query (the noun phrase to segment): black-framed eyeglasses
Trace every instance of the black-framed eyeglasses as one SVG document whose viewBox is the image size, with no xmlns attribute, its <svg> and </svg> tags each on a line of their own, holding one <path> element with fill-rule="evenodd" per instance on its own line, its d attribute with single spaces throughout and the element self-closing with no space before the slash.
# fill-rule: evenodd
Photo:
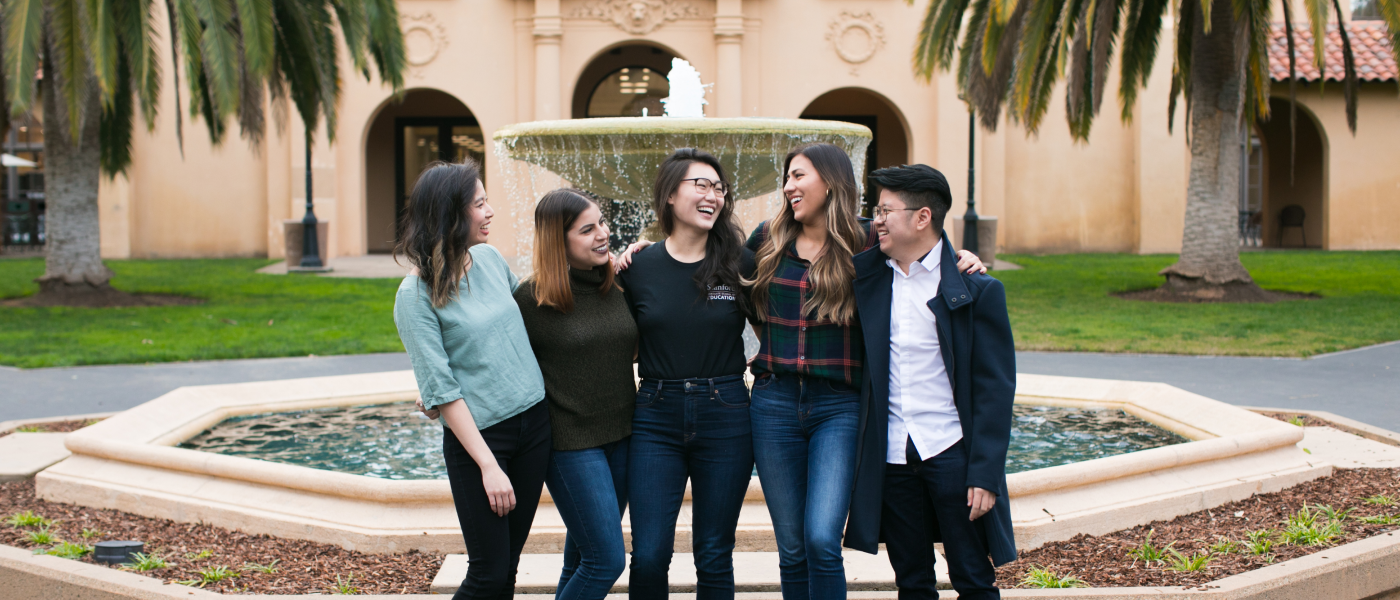
<svg viewBox="0 0 1400 600">
<path fill-rule="evenodd" d="M 891 213 L 901 211 L 917 211 L 922 209 L 920 208 L 890 208 L 876 205 L 872 210 L 872 217 L 876 219 L 885 218 Z"/>
<path fill-rule="evenodd" d="M 711 180 L 704 178 L 688 178 L 681 181 L 691 181 L 695 187 L 696 191 L 702 194 L 707 194 L 713 189 L 717 197 L 724 197 L 728 189 L 723 182 Z"/>
</svg>

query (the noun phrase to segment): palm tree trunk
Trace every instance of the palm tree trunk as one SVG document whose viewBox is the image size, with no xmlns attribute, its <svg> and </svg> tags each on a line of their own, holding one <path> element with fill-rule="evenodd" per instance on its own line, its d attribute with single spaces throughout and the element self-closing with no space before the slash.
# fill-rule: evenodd
<svg viewBox="0 0 1400 600">
<path fill-rule="evenodd" d="M 1231 4 L 1215 2 L 1211 17 L 1211 32 L 1193 31 L 1190 72 L 1190 143 L 1191 157 L 1182 250 L 1178 261 L 1160 272 L 1167 278 L 1166 287 L 1175 292 L 1201 295 L 1204 290 L 1232 287 L 1257 288 L 1239 259 L 1238 224 L 1238 195 L 1241 166 L 1240 153 L 1240 129 L 1245 100 L 1245 70 L 1248 53 L 1246 22 L 1236 19 Z M 1197 12 L 1196 27 L 1205 22 L 1198 2 L 1185 4 Z"/>
<path fill-rule="evenodd" d="M 98 192 L 100 173 L 100 99 L 96 80 L 90 77 L 81 100 L 79 136 L 76 142 L 71 136 L 68 108 L 61 91 L 60 72 L 46 59 L 41 85 L 46 135 L 45 179 L 46 211 L 46 267 L 44 275 L 37 280 L 40 285 L 40 296 L 84 296 L 113 293 L 108 283 L 113 273 L 101 261 Z M 51 45 L 45 55 L 53 56 Z"/>
</svg>

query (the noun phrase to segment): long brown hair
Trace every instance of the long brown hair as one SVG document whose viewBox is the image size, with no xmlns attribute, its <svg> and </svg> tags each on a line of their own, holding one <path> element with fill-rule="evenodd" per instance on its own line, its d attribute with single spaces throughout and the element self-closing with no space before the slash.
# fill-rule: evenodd
<svg viewBox="0 0 1400 600">
<path fill-rule="evenodd" d="M 432 305 L 440 309 L 458 296 L 460 281 L 470 263 L 469 244 L 474 226 L 467 210 L 474 199 L 481 174 L 479 164 L 467 157 L 462 163 L 435 162 L 428 165 L 415 182 L 404 211 L 404 230 L 394 253 L 404 255 L 418 271 L 418 277 L 428 286 Z"/>
<path fill-rule="evenodd" d="M 551 307 L 563 313 L 570 313 L 574 306 L 574 297 L 570 284 L 567 244 L 568 232 L 581 214 L 591 206 L 597 206 L 596 202 L 578 190 L 561 188 L 549 192 L 543 196 L 535 208 L 534 221 L 534 251 L 532 259 L 533 273 L 530 277 L 534 286 L 534 298 L 538 305 Z M 611 261 L 607 264 L 594 268 L 603 270 L 603 280 L 598 292 L 605 295 L 616 286 Z"/>
<path fill-rule="evenodd" d="M 705 241 L 706 254 L 694 273 L 694 281 L 702 291 L 722 285 L 728 286 L 737 296 L 741 289 L 740 265 L 743 251 L 743 236 L 735 211 L 736 198 L 727 194 Z M 675 195 L 693 163 L 701 163 L 712 167 L 727 190 L 732 189 L 720 160 L 708 152 L 691 148 L 677 149 L 659 168 L 653 191 L 653 209 L 665 234 L 671 235 L 675 227 L 674 206 L 668 201 Z M 740 302 L 741 312 L 748 306 Z"/>
<path fill-rule="evenodd" d="M 783 185 L 787 183 L 789 166 L 796 156 L 801 155 L 810 160 L 817 173 L 829 189 L 826 204 L 827 240 L 820 254 L 811 264 L 808 277 L 811 292 L 802 307 L 802 315 L 813 314 L 819 319 L 848 324 L 854 317 L 856 309 L 853 286 L 855 271 L 852 256 L 863 249 L 868 234 L 864 232 L 857 218 L 860 197 L 853 166 L 845 151 L 834 145 L 826 143 L 814 143 L 794 149 L 784 158 Z M 786 248 L 796 239 L 804 226 L 795 219 L 791 203 L 785 201 L 777 214 L 768 224 L 768 234 L 755 255 L 757 266 L 751 297 L 760 320 L 766 318 L 769 289 Z"/>
</svg>

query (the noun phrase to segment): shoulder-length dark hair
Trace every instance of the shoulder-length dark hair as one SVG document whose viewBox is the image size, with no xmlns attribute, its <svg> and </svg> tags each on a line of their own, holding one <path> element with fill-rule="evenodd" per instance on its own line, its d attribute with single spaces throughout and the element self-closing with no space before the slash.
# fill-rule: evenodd
<svg viewBox="0 0 1400 600">
<path fill-rule="evenodd" d="M 796 148 L 787 154 L 783 168 L 783 185 L 788 181 L 788 171 L 794 158 L 800 154 L 809 159 L 818 175 L 829 189 L 825 208 L 827 239 L 821 253 L 812 263 L 808 273 L 811 292 L 801 309 L 804 315 L 815 314 L 817 318 L 843 324 L 851 322 L 856 317 L 856 305 L 852 283 L 855 277 L 853 256 L 863 250 L 867 236 L 857 217 L 860 197 L 852 163 L 844 150 L 830 143 L 813 143 Z M 777 215 L 769 221 L 767 238 L 755 253 L 756 269 L 751 299 L 760 318 L 765 318 L 770 286 L 775 276 L 784 251 L 797 237 L 803 226 L 796 219 L 790 202 L 783 202 Z"/>
<path fill-rule="evenodd" d="M 441 308 L 458 296 L 460 280 L 470 263 L 469 244 L 474 224 L 468 214 L 468 208 L 474 198 L 481 177 L 480 166 L 468 157 L 461 163 L 434 162 L 425 167 L 413 187 L 404 210 L 403 231 L 395 252 L 404 256 L 418 270 L 418 277 L 428 286 L 432 306 Z"/>
<path fill-rule="evenodd" d="M 693 281 L 703 290 L 723 284 L 738 295 L 740 291 L 740 265 L 742 257 L 743 238 L 734 207 L 736 200 L 732 195 L 726 195 L 706 242 L 706 254 L 696 271 Z M 723 167 L 716 157 L 699 149 L 683 148 L 676 151 L 664 161 L 660 168 L 654 185 L 653 208 L 665 234 L 671 235 L 675 225 L 674 208 L 668 201 L 679 189 L 692 163 L 702 163 L 712 167 L 727 191 L 732 189 Z"/>
<path fill-rule="evenodd" d="M 564 313 L 571 312 L 575 303 L 570 283 L 567 249 L 567 235 L 580 215 L 591 206 L 597 206 L 596 202 L 581 191 L 562 188 L 546 193 L 535 207 L 534 220 L 534 251 L 532 259 L 534 291 L 534 298 L 539 306 L 548 306 Z M 599 292 L 605 295 L 616 286 L 611 259 L 608 264 L 595 267 L 602 270 L 603 278 Z"/>
</svg>

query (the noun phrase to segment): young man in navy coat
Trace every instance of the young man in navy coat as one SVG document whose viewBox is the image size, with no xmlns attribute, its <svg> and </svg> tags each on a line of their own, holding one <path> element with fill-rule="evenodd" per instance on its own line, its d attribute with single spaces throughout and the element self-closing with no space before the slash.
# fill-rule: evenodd
<svg viewBox="0 0 1400 600">
<path fill-rule="evenodd" d="M 994 567 L 1016 559 L 1005 477 L 1015 386 L 1015 355 L 1002 283 L 985 275 L 959 273 L 954 252 L 941 226 L 952 202 L 945 176 L 925 164 L 876 170 L 869 179 L 881 189 L 874 223 L 880 245 L 854 257 L 856 272 L 855 290 L 866 352 L 861 446 L 845 546 L 872 553 L 885 541 L 901 600 L 936 598 L 934 542 L 943 542 L 952 584 L 963 600 L 999 598 Z"/>
</svg>

